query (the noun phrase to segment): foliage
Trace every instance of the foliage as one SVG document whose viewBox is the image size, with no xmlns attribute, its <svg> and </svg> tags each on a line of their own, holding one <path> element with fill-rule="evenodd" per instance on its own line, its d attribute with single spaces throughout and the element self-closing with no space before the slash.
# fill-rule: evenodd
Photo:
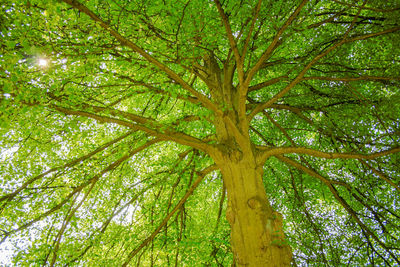
<svg viewBox="0 0 400 267">
<path fill-rule="evenodd" d="M 258 1 L 152 0 L 60 1 L 6 1 L 1 4 L 0 23 L 0 145 L 0 228 L 3 244 L 12 244 L 14 251 L 13 264 L 20 266 L 34 265 L 117 266 L 126 263 L 145 266 L 193 265 L 228 266 L 232 261 L 228 224 L 225 219 L 226 198 L 222 178 L 207 149 L 222 144 L 216 136 L 216 119 L 223 118 L 238 104 L 249 124 L 247 134 L 264 161 L 264 185 L 274 208 L 283 214 L 286 234 L 297 265 L 326 266 L 397 265 L 400 257 L 400 153 L 400 45 L 400 4 L 396 1 Z M 219 69 L 225 70 L 234 65 L 233 87 L 242 93 L 240 100 L 224 101 L 215 98 L 210 85 L 209 58 L 213 58 Z M 242 130 L 248 124 L 239 119 L 234 122 Z"/>
</svg>

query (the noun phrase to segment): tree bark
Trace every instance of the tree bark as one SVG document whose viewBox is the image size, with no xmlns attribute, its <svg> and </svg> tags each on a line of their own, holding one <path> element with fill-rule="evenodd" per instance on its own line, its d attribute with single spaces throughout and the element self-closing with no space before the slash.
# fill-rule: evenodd
<svg viewBox="0 0 400 267">
<path fill-rule="evenodd" d="M 235 65 L 224 64 L 224 69 L 220 69 L 214 53 L 204 55 L 204 68 L 207 74 L 207 81 L 213 101 L 219 103 L 221 110 L 225 110 L 223 117 L 216 116 L 214 122 L 218 143 L 214 151 L 210 153 L 222 174 L 228 197 L 228 204 L 226 216 L 231 228 L 231 243 L 234 256 L 234 266 L 256 267 L 265 266 L 271 267 L 276 266 L 289 266 L 292 259 L 291 248 L 286 244 L 282 226 L 282 215 L 272 209 L 267 197 L 263 182 L 263 167 L 256 162 L 256 152 L 248 134 L 248 125 L 245 114 L 240 112 L 240 92 L 245 89 L 232 86 Z"/>
<path fill-rule="evenodd" d="M 261 166 L 257 166 L 254 157 L 248 155 L 238 158 L 232 153 L 222 153 L 215 159 L 222 173 L 227 192 L 228 200 L 228 205 L 226 213 L 226 217 L 231 227 L 231 243 L 236 266 L 247 266 L 251 267 L 266 266 L 290 266 L 292 258 L 292 253 L 288 244 L 286 243 L 282 227 L 282 215 L 273 210 L 268 200 L 262 179 L 263 172 Z"/>
</svg>

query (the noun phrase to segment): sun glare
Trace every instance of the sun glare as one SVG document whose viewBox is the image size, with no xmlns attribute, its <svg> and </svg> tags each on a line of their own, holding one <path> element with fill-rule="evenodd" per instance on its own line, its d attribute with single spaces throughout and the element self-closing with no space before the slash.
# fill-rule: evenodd
<svg viewBox="0 0 400 267">
<path fill-rule="evenodd" d="M 39 58 L 38 61 L 38 65 L 41 67 L 46 67 L 48 64 L 48 60 L 44 58 Z"/>
</svg>

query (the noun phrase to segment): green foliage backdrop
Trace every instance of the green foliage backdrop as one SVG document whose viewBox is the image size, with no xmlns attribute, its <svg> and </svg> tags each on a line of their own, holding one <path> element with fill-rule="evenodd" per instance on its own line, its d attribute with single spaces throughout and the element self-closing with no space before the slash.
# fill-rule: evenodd
<svg viewBox="0 0 400 267">
<path fill-rule="evenodd" d="M 212 98 L 210 87 L 210 74 L 206 68 L 210 56 L 221 71 L 235 65 L 232 83 L 235 88 L 246 88 L 238 101 L 244 105 L 243 113 L 248 120 L 251 141 L 264 160 L 264 185 L 273 207 L 283 214 L 285 233 L 294 255 L 294 261 L 300 266 L 389 266 L 399 264 L 400 252 L 400 87 L 400 5 L 399 1 L 312 0 L 308 1 L 174 0 L 6 1 L 1 4 L 0 27 L 0 234 L 3 244 L 14 247 L 13 264 L 17 266 L 118 266 L 125 263 L 140 266 L 229 266 L 232 262 L 229 225 L 225 218 L 226 196 L 221 176 L 206 148 L 219 145 L 214 120 L 230 112 L 229 103 Z"/>
</svg>

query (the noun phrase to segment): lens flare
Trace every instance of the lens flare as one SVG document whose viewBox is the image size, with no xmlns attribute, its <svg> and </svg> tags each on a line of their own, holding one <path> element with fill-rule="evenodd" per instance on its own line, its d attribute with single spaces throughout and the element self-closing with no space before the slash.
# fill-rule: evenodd
<svg viewBox="0 0 400 267">
<path fill-rule="evenodd" d="M 46 67 L 48 64 L 48 60 L 44 58 L 39 58 L 38 61 L 38 65 L 41 67 Z"/>
</svg>

